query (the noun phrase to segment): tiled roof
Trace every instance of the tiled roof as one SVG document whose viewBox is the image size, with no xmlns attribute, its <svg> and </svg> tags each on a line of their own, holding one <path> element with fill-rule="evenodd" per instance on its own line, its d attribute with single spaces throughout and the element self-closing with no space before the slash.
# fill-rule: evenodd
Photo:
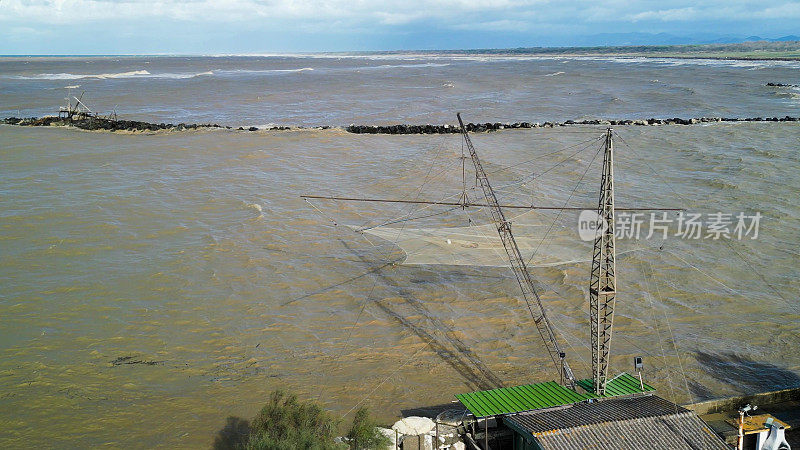
<svg viewBox="0 0 800 450">
<path fill-rule="evenodd" d="M 517 431 L 534 438 L 544 450 L 591 449 L 647 450 L 681 449 L 727 450 L 725 443 L 694 413 L 656 396 L 647 396 L 603 400 L 578 404 L 562 409 L 529 412 L 503 417 L 504 422 Z"/>
<path fill-rule="evenodd" d="M 530 432 L 535 433 L 545 432 L 560 428 L 581 426 L 612 421 L 628 420 L 686 412 L 687 410 L 666 400 L 656 396 L 650 395 L 642 397 L 629 399 L 611 399 L 575 405 L 569 408 L 548 411 L 523 413 L 512 416 L 513 420 Z"/>
</svg>

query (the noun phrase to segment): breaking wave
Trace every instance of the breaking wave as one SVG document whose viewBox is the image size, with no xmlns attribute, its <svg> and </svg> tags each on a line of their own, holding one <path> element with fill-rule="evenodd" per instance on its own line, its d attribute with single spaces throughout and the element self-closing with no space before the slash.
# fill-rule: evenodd
<svg viewBox="0 0 800 450">
<path fill-rule="evenodd" d="M 214 71 L 209 71 L 198 73 L 159 73 L 153 74 L 146 70 L 131 71 L 115 73 L 89 74 L 57 73 L 46 73 L 31 75 L 21 75 L 4 77 L 7 78 L 26 80 L 67 80 L 90 79 L 112 79 L 135 78 L 158 78 L 179 79 L 192 78 L 200 76 L 207 76 L 214 75 Z"/>
<path fill-rule="evenodd" d="M 283 73 L 293 73 L 311 71 L 315 69 L 308 67 L 292 69 L 246 69 L 224 70 L 220 70 L 213 72 L 216 74 L 260 74 Z"/>
<path fill-rule="evenodd" d="M 448 63 L 414 63 L 412 64 L 385 64 L 377 66 L 357 67 L 358 70 L 365 69 L 377 69 L 400 68 L 410 68 L 433 67 L 445 67 L 451 65 Z"/>
<path fill-rule="evenodd" d="M 28 76 L 17 76 L 11 77 L 17 79 L 44 80 L 69 80 L 91 78 L 103 79 L 114 78 L 131 78 L 133 77 L 151 75 L 147 70 L 138 70 L 136 71 L 132 71 L 116 73 L 92 74 L 53 73 L 45 73 Z"/>
</svg>

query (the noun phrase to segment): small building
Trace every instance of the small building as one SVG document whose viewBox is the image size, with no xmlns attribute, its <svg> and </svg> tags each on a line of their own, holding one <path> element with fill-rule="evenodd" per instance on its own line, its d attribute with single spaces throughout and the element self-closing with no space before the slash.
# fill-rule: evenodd
<svg viewBox="0 0 800 450">
<path fill-rule="evenodd" d="M 609 449 L 686 449 L 725 450 L 728 446 L 694 412 L 654 395 L 655 389 L 625 372 L 607 382 L 606 395 L 598 396 L 591 392 L 591 380 L 580 380 L 577 384 L 586 392 L 577 392 L 553 382 L 549 382 L 461 394 L 456 396 L 476 419 L 477 426 L 473 427 L 473 440 L 481 448 L 524 450 Z"/>
<path fill-rule="evenodd" d="M 607 449 L 630 450 L 685 449 L 726 450 L 730 448 L 693 412 L 654 395 L 646 395 L 636 397 L 611 399 L 579 404 L 552 410 L 536 411 L 504 416 L 502 421 L 515 432 L 513 450 Z"/>
</svg>

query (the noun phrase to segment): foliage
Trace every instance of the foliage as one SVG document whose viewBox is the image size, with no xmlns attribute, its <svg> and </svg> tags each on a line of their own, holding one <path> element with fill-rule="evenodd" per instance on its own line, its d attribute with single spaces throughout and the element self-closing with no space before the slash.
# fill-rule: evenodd
<svg viewBox="0 0 800 450">
<path fill-rule="evenodd" d="M 213 445 L 214 450 L 293 450 L 297 449 L 318 450 L 345 450 L 349 446 L 344 443 L 337 443 L 336 436 L 339 421 L 314 402 L 299 402 L 297 397 L 280 390 L 271 392 L 268 402 L 251 422 L 235 417 L 229 417 L 224 428 L 218 432 Z M 351 450 L 372 450 L 385 449 L 391 441 L 377 430 L 377 424 L 370 418 L 367 408 L 361 408 L 356 413 L 346 438 Z"/>
<path fill-rule="evenodd" d="M 347 434 L 348 441 L 352 450 L 373 450 L 384 449 L 390 444 L 390 440 L 376 429 L 377 423 L 369 417 L 369 413 L 367 408 L 362 407 L 355 414 L 352 425 Z"/>
<path fill-rule="evenodd" d="M 334 440 L 337 422 L 333 417 L 319 406 L 312 402 L 304 403 L 299 402 L 296 396 L 278 390 L 271 393 L 269 401 L 252 422 L 250 435 L 245 448 L 249 450 L 291 450 L 298 449 L 321 450 L 330 450 L 339 448 Z"/>
</svg>

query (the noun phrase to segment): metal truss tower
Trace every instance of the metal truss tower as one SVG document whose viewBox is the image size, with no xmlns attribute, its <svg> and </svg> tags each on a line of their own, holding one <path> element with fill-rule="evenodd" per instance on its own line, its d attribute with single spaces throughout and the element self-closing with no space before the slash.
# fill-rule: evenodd
<svg viewBox="0 0 800 450">
<path fill-rule="evenodd" d="M 589 290 L 592 361 L 592 376 L 595 395 L 605 395 L 608 373 L 616 292 L 615 260 L 614 198 L 613 175 L 613 152 L 612 131 L 609 127 L 606 134 L 599 204 L 597 211 L 597 230 L 594 245 Z"/>
</svg>

